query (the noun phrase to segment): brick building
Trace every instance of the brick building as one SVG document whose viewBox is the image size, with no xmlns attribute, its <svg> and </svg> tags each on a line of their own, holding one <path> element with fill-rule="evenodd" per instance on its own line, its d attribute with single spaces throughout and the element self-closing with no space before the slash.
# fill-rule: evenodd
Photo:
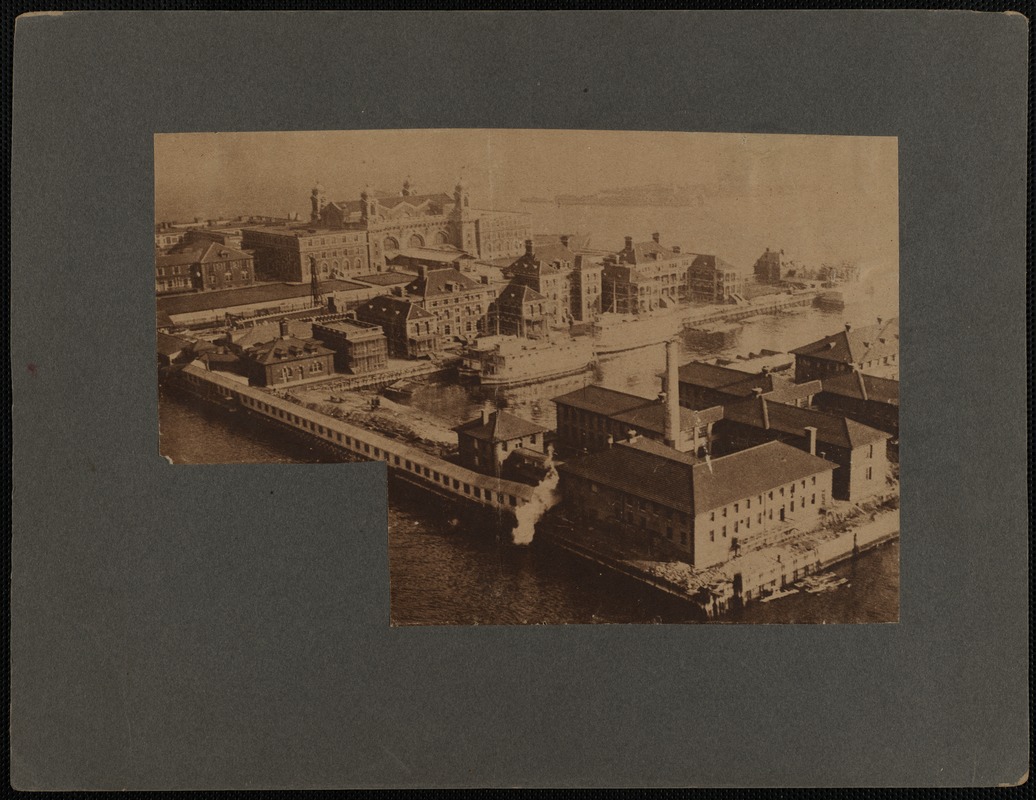
<svg viewBox="0 0 1036 800">
<path fill-rule="evenodd" d="M 334 352 L 312 339 L 300 339 L 289 334 L 286 321 L 281 323 L 281 337 L 269 342 L 255 344 L 248 347 L 237 347 L 236 350 L 251 384 L 261 386 L 280 386 L 334 375 Z"/>
<path fill-rule="evenodd" d="M 723 304 L 744 301 L 745 279 L 741 272 L 734 266 L 713 255 L 698 255 L 694 259 L 688 272 L 690 299 L 695 302 Z"/>
<path fill-rule="evenodd" d="M 387 338 L 379 325 L 354 319 L 320 324 L 314 323 L 312 327 L 312 337 L 335 352 L 334 361 L 336 371 L 351 374 L 366 374 L 387 369 L 388 349 Z"/>
<path fill-rule="evenodd" d="M 791 351 L 795 355 L 796 363 L 795 371 L 796 381 L 823 379 L 859 371 L 867 373 L 877 372 L 887 377 L 898 375 L 899 335 L 898 317 L 885 320 L 879 319 L 875 325 L 856 326 L 846 323 L 843 330 Z"/>
<path fill-rule="evenodd" d="M 725 562 L 738 553 L 745 540 L 781 526 L 813 527 L 831 491 L 833 463 L 778 442 L 770 442 L 720 458 L 702 461 L 641 436 L 559 465 L 563 502 L 591 524 L 649 538 L 665 539 L 686 553 L 688 562 L 699 569 Z"/>
<path fill-rule="evenodd" d="M 799 408 L 758 397 L 724 405 L 723 419 L 717 423 L 717 441 L 715 451 L 720 454 L 734 452 L 769 441 L 779 441 L 810 453 L 815 453 L 837 465 L 833 478 L 833 495 L 836 499 L 858 502 L 885 491 L 888 468 L 886 445 L 889 435 L 885 432 L 846 418 L 807 408 Z"/>
<path fill-rule="evenodd" d="M 311 278 L 311 259 L 315 260 L 320 280 L 350 277 L 372 271 L 372 264 L 382 265 L 380 245 L 373 250 L 368 247 L 367 231 L 290 224 L 242 227 L 242 248 L 254 251 L 256 274 L 262 280 L 304 282 Z"/>
<path fill-rule="evenodd" d="M 755 280 L 759 283 L 772 284 L 779 284 L 782 280 L 782 259 L 783 251 L 776 251 L 766 248 L 765 252 L 758 258 L 754 266 L 754 274 Z"/>
<path fill-rule="evenodd" d="M 525 252 L 505 269 L 505 273 L 511 280 L 530 287 L 551 301 L 552 310 L 549 325 L 561 326 L 573 321 L 589 321 L 601 311 L 601 284 L 602 266 L 595 263 L 589 258 L 571 249 L 569 235 L 561 235 L 558 240 L 537 244 L 530 238 L 524 242 Z"/>
<path fill-rule="evenodd" d="M 695 257 L 695 253 L 685 253 L 680 246 L 662 247 L 659 233 L 654 233 L 650 242 L 634 243 L 632 236 L 625 237 L 625 247 L 605 262 L 602 277 L 602 310 L 616 313 L 633 314 L 669 307 L 688 299 L 688 271 Z"/>
<path fill-rule="evenodd" d="M 690 362 L 679 367 L 679 396 L 681 404 L 689 408 L 706 408 L 760 395 L 771 401 L 801 407 L 809 407 L 821 389 L 820 381 L 808 381 L 797 385 L 791 379 L 773 373 L 766 369 L 754 374 L 723 366 L 699 362 Z"/>
<path fill-rule="evenodd" d="M 512 280 L 500 293 L 490 306 L 490 322 L 488 326 L 492 333 L 497 334 L 534 338 L 546 335 L 549 331 L 549 323 L 553 316 L 553 303 L 546 297 L 527 285 Z"/>
<path fill-rule="evenodd" d="M 487 322 L 490 306 L 496 297 L 497 287 L 475 280 L 454 268 L 438 269 L 422 269 L 420 274 L 405 287 L 404 291 L 410 300 L 438 318 L 441 335 L 447 340 L 456 337 L 472 337 L 487 330 Z"/>
<path fill-rule="evenodd" d="M 522 450 L 541 455 L 546 452 L 543 438 L 548 429 L 504 411 L 490 411 L 483 409 L 480 417 L 453 428 L 458 435 L 459 454 L 462 465 L 476 471 L 500 478 L 505 472 L 505 464 L 516 452 L 520 459 Z"/>
<path fill-rule="evenodd" d="M 172 249 L 169 253 L 156 255 L 156 293 L 191 290 L 206 291 L 251 286 L 255 281 L 254 264 L 252 254 L 206 239 L 200 239 L 195 241 L 183 242 Z"/>
<path fill-rule="evenodd" d="M 896 440 L 899 436 L 899 381 L 878 377 L 859 372 L 831 376 L 822 381 L 822 390 L 816 395 L 815 404 L 818 409 L 849 418 L 888 433 Z"/>
<path fill-rule="evenodd" d="M 355 309 L 356 316 L 361 321 L 379 326 L 386 336 L 389 354 L 394 358 L 413 359 L 432 356 L 441 350 L 440 326 L 437 317 L 417 304 L 401 297 L 380 295 L 359 304 Z"/>
</svg>

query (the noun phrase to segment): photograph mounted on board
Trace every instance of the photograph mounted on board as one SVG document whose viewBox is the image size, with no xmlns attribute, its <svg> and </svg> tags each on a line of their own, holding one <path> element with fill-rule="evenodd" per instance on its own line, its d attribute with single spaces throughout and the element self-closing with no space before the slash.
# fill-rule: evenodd
<svg viewBox="0 0 1036 800">
<path fill-rule="evenodd" d="M 419 130 L 161 134 L 155 136 L 156 321 L 161 454 L 174 464 L 386 462 L 389 485 L 388 546 L 392 625 L 615 623 L 895 623 L 899 617 L 899 274 L 898 143 L 895 137 L 601 131 Z"/>
</svg>

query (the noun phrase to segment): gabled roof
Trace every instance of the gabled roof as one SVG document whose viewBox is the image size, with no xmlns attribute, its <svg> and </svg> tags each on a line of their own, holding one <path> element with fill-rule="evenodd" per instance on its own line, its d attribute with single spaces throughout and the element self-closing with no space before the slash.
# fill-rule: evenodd
<svg viewBox="0 0 1036 800">
<path fill-rule="evenodd" d="M 691 254 L 687 252 L 674 253 L 671 247 L 665 247 L 651 239 L 650 241 L 633 243 L 632 250 L 621 250 L 618 254 L 623 263 L 638 265 L 650 264 L 668 259 L 683 258 Z"/>
<path fill-rule="evenodd" d="M 157 334 L 157 353 L 166 356 L 171 356 L 183 351 L 191 346 L 191 342 L 181 337 L 159 332 Z"/>
<path fill-rule="evenodd" d="M 801 408 L 761 398 L 752 398 L 725 406 L 725 419 L 729 421 L 804 438 L 806 426 L 817 428 L 817 442 L 849 449 L 890 438 L 887 433 L 846 418 L 806 408 Z"/>
<path fill-rule="evenodd" d="M 727 505 L 738 500 L 762 494 L 777 486 L 783 485 L 834 469 L 836 464 L 780 442 L 770 442 L 706 462 L 699 462 L 693 468 L 694 502 L 697 514 Z"/>
<path fill-rule="evenodd" d="M 454 268 L 433 269 L 426 272 L 424 276 L 420 276 L 407 285 L 407 291 L 411 294 L 424 298 L 437 297 L 443 295 L 452 294 L 447 287 L 450 283 L 456 284 L 461 292 L 482 288 L 482 285 Z"/>
<path fill-rule="evenodd" d="M 823 379 L 822 384 L 822 391 L 831 394 L 899 406 L 899 381 L 870 375 L 861 372 L 855 371 Z"/>
<path fill-rule="evenodd" d="M 280 363 L 327 355 L 333 355 L 333 351 L 324 347 L 314 340 L 310 339 L 305 340 L 289 336 L 269 342 L 255 345 L 241 352 L 241 356 L 256 363 L 263 364 Z"/>
<path fill-rule="evenodd" d="M 511 414 L 505 411 L 495 411 L 488 415 L 488 421 L 484 422 L 480 417 L 456 427 L 452 430 L 477 439 L 493 442 L 510 441 L 535 434 L 545 433 L 547 429 L 534 423 Z"/>
<path fill-rule="evenodd" d="M 434 315 L 420 306 L 405 299 L 386 295 L 380 295 L 360 305 L 358 311 L 365 312 L 383 320 L 395 317 L 406 320 L 427 319 L 434 319 Z"/>
<path fill-rule="evenodd" d="M 767 399 L 776 402 L 788 402 L 809 397 L 822 391 L 820 381 L 812 381 L 796 384 L 789 379 L 770 372 L 763 372 L 748 374 L 728 367 L 698 362 L 691 362 L 679 367 L 679 379 L 681 383 L 711 389 L 734 397 L 750 397 L 760 390 Z"/>
<path fill-rule="evenodd" d="M 529 286 L 512 281 L 502 290 L 497 299 L 497 304 L 513 304 L 546 301 L 546 297 Z"/>
<path fill-rule="evenodd" d="M 559 272 L 562 268 L 555 262 L 567 262 L 570 266 L 574 265 L 577 254 L 570 248 L 557 241 L 553 241 L 540 246 L 535 246 L 531 258 L 527 252 L 514 260 L 509 266 L 512 271 L 528 275 L 532 274 L 539 275 Z"/>
<path fill-rule="evenodd" d="M 226 260 L 234 260 L 246 258 L 252 258 L 251 254 L 214 241 L 210 241 L 200 258 L 201 263 L 207 263 L 220 262 Z"/>
<path fill-rule="evenodd" d="M 691 270 L 701 270 L 705 269 L 713 271 L 726 271 L 741 272 L 740 268 L 733 265 L 714 255 L 702 254 L 696 257 L 691 265 Z"/>
<path fill-rule="evenodd" d="M 203 253 L 207 248 L 205 243 L 199 242 L 192 242 L 190 247 L 167 253 L 156 255 L 156 267 L 180 266 L 184 265 L 188 266 L 199 262 Z"/>
<path fill-rule="evenodd" d="M 614 420 L 628 425 L 635 430 L 663 434 L 665 429 L 665 405 L 660 401 L 657 401 L 610 416 Z M 720 405 L 711 408 L 698 411 L 680 407 L 680 425 L 681 431 L 692 431 L 699 426 L 715 422 L 723 418 L 723 409 Z"/>
<path fill-rule="evenodd" d="M 564 405 L 608 416 L 614 416 L 657 401 L 650 399 L 614 390 L 592 384 L 582 388 L 552 399 L 555 404 Z"/>
<path fill-rule="evenodd" d="M 848 364 L 859 364 L 897 354 L 899 349 L 899 326 L 897 317 L 877 324 L 858 327 L 850 326 L 846 329 L 791 351 L 793 354 L 806 356 Z"/>
<path fill-rule="evenodd" d="M 719 389 L 727 386 L 744 382 L 746 378 L 745 373 L 731 368 L 695 361 L 679 366 L 678 374 L 680 383 L 714 389 Z"/>
<path fill-rule="evenodd" d="M 767 492 L 772 488 L 834 469 L 836 464 L 780 442 L 770 442 L 711 461 L 701 461 L 651 440 L 640 438 L 633 442 L 622 442 L 597 453 L 569 461 L 559 466 L 559 472 L 575 475 L 687 513 L 698 514 Z"/>
</svg>

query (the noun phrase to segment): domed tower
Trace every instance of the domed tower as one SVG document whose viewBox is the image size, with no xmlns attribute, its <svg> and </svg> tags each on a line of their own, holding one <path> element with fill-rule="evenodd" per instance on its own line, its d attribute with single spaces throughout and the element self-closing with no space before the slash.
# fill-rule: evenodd
<svg viewBox="0 0 1036 800">
<path fill-rule="evenodd" d="M 374 196 L 368 183 L 363 189 L 360 196 L 361 204 L 361 218 L 365 221 L 373 220 L 378 216 L 377 208 L 377 200 Z"/>
<path fill-rule="evenodd" d="M 462 215 L 466 214 L 470 206 L 468 190 L 463 179 L 459 179 L 454 191 L 455 211 Z"/>
<path fill-rule="evenodd" d="M 320 218 L 321 214 L 326 204 L 325 188 L 318 182 L 313 188 L 311 194 L 311 222 L 317 222 Z"/>
<path fill-rule="evenodd" d="M 409 174 L 403 182 L 402 191 L 402 196 L 407 197 L 413 196 L 415 193 L 414 188 Z"/>
</svg>

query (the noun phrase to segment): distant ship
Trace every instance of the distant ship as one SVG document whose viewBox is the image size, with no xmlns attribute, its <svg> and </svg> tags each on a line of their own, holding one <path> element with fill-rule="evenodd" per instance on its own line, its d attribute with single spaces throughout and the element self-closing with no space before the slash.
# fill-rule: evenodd
<svg viewBox="0 0 1036 800">
<path fill-rule="evenodd" d="M 677 334 L 681 329 L 687 308 L 678 306 L 670 309 L 633 315 L 606 312 L 591 324 L 591 333 L 595 352 L 598 356 L 614 354 L 662 343 Z"/>
<path fill-rule="evenodd" d="M 462 363 L 458 369 L 461 377 L 476 380 L 482 385 L 498 387 L 519 386 L 580 373 L 588 370 L 594 360 L 594 350 L 589 337 L 572 338 L 568 337 L 529 339 L 507 336 L 482 337 L 464 349 Z"/>
</svg>

